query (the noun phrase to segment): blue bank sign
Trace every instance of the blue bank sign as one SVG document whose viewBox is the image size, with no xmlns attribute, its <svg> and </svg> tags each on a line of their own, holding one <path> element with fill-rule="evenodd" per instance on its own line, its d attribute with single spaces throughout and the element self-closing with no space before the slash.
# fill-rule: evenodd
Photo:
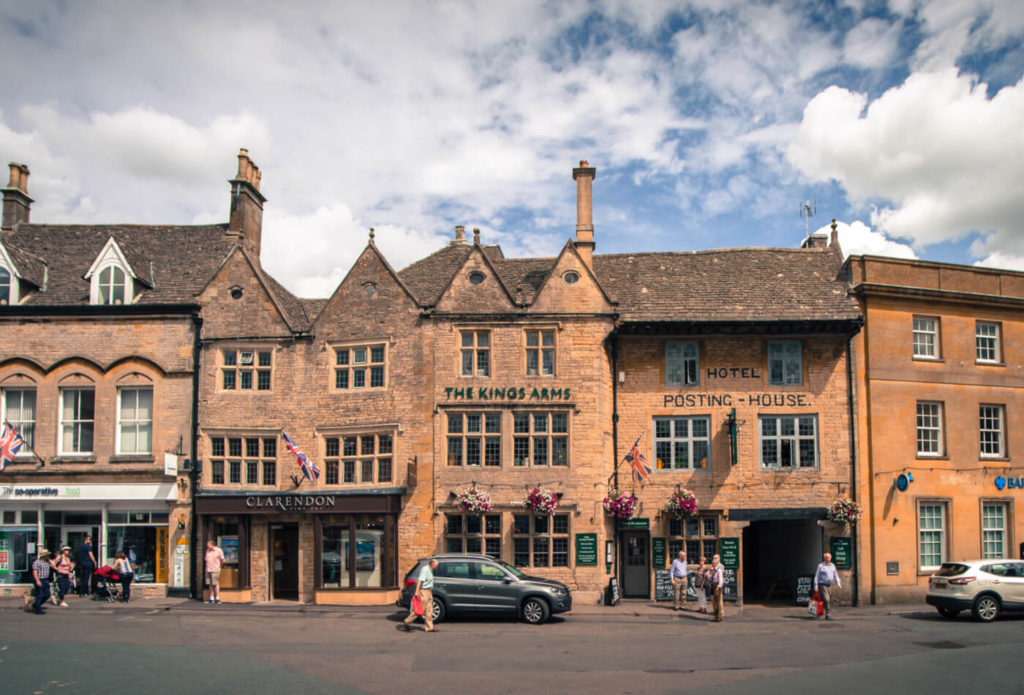
<svg viewBox="0 0 1024 695">
<path fill-rule="evenodd" d="M 999 476 L 995 478 L 995 484 L 998 490 L 1011 489 L 1024 489 L 1024 476 L 1016 477 L 1009 477 Z"/>
</svg>

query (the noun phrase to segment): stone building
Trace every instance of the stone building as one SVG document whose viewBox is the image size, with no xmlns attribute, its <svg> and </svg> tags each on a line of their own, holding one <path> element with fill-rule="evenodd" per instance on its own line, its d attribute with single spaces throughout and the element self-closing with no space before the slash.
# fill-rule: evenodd
<svg viewBox="0 0 1024 695">
<path fill-rule="evenodd" d="M 857 408 L 859 415 L 860 464 L 858 486 L 865 510 L 865 533 L 861 549 L 864 584 L 872 603 L 923 599 L 930 576 L 944 561 L 1021 556 L 1024 527 L 1014 508 L 1024 489 L 1021 468 L 1013 462 L 1024 445 L 1024 433 L 1011 425 L 1024 406 L 1024 361 L 1019 347 L 1024 339 L 1024 273 L 904 259 L 858 256 L 848 259 L 849 277 L 866 319 L 865 329 L 856 339 Z"/>
</svg>

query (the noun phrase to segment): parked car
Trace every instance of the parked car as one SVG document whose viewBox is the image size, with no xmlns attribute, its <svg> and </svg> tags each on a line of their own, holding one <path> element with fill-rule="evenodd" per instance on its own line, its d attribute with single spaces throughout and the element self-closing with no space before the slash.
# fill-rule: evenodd
<svg viewBox="0 0 1024 695">
<path fill-rule="evenodd" d="M 432 557 L 438 561 L 433 592 L 433 615 L 435 623 L 450 615 L 514 615 L 531 624 L 542 624 L 550 615 L 571 610 L 572 603 L 571 592 L 565 584 L 553 580 L 528 576 L 514 566 L 486 555 L 445 554 Z M 398 605 L 408 609 L 415 589 L 416 579 L 420 570 L 432 558 L 423 558 L 407 574 Z"/>
<path fill-rule="evenodd" d="M 1024 560 L 1003 559 L 997 560 L 990 559 L 943 563 L 938 571 L 930 579 L 926 600 L 929 605 L 935 606 L 941 615 L 950 618 L 956 617 L 962 610 L 971 610 L 976 619 L 983 622 L 993 621 L 1004 611 L 1024 611 Z"/>
</svg>

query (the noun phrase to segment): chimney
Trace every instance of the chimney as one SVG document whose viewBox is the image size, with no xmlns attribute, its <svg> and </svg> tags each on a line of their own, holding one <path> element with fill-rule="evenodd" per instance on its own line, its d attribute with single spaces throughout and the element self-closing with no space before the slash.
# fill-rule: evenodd
<svg viewBox="0 0 1024 695">
<path fill-rule="evenodd" d="M 588 161 L 582 160 L 579 167 L 573 169 L 573 178 L 577 183 L 577 208 L 576 245 L 581 256 L 588 266 L 593 267 L 593 253 L 595 249 L 593 215 L 592 185 L 596 175 L 596 168 L 590 167 Z"/>
<path fill-rule="evenodd" d="M 455 229 L 455 237 L 452 244 L 465 244 L 467 243 L 464 225 L 456 225 L 454 229 Z"/>
<path fill-rule="evenodd" d="M 476 227 L 473 230 L 473 241 L 474 245 L 480 245 L 480 228 Z"/>
<path fill-rule="evenodd" d="M 27 191 L 29 172 L 27 165 L 13 162 L 9 164 L 10 172 L 8 187 L 2 190 L 2 221 L 0 221 L 0 229 L 7 230 L 12 230 L 20 224 L 29 222 L 30 214 L 30 207 L 33 200 L 28 196 Z"/>
<path fill-rule="evenodd" d="M 236 177 L 228 182 L 231 184 L 231 206 L 228 232 L 240 236 L 245 247 L 259 257 L 261 248 L 263 205 L 266 199 L 259 191 L 261 176 L 260 170 L 251 160 L 247 149 L 241 148 L 238 155 L 238 171 Z"/>
</svg>

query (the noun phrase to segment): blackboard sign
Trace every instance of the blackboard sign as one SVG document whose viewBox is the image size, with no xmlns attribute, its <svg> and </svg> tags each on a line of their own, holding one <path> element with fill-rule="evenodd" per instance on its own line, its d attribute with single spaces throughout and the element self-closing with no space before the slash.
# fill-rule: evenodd
<svg viewBox="0 0 1024 695">
<path fill-rule="evenodd" d="M 576 563 L 578 566 L 591 565 L 597 565 L 598 560 L 597 553 L 597 533 L 582 533 L 576 535 Z"/>
<path fill-rule="evenodd" d="M 616 577 L 611 577 L 609 585 L 606 591 L 606 605 L 610 605 L 612 606 L 617 605 L 620 601 L 619 585 Z"/>
<path fill-rule="evenodd" d="M 656 601 L 673 601 L 673 589 L 671 581 L 671 569 L 655 569 L 655 591 Z"/>
<path fill-rule="evenodd" d="M 652 557 L 653 567 L 656 569 L 664 568 L 666 564 L 667 546 L 667 538 L 663 537 L 652 537 Z"/>
<path fill-rule="evenodd" d="M 795 601 L 797 605 L 807 605 L 813 593 L 813 575 L 803 575 L 796 578 L 795 591 Z"/>
<path fill-rule="evenodd" d="M 727 569 L 738 569 L 740 565 L 739 550 L 739 538 L 732 537 L 732 538 L 719 538 L 721 560 L 723 565 Z"/>
<path fill-rule="evenodd" d="M 724 583 L 723 600 L 736 602 L 738 599 L 738 582 L 736 570 L 732 568 L 726 568 L 724 571 Z"/>
<path fill-rule="evenodd" d="M 833 561 L 837 569 L 842 569 L 846 570 L 852 568 L 852 539 L 849 537 L 832 537 L 830 540 L 830 550 L 833 557 Z"/>
<path fill-rule="evenodd" d="M 698 593 L 705 591 L 704 587 L 698 587 L 696 584 L 696 578 L 699 573 L 691 571 L 688 575 L 687 592 L 687 601 L 698 601 Z"/>
</svg>

